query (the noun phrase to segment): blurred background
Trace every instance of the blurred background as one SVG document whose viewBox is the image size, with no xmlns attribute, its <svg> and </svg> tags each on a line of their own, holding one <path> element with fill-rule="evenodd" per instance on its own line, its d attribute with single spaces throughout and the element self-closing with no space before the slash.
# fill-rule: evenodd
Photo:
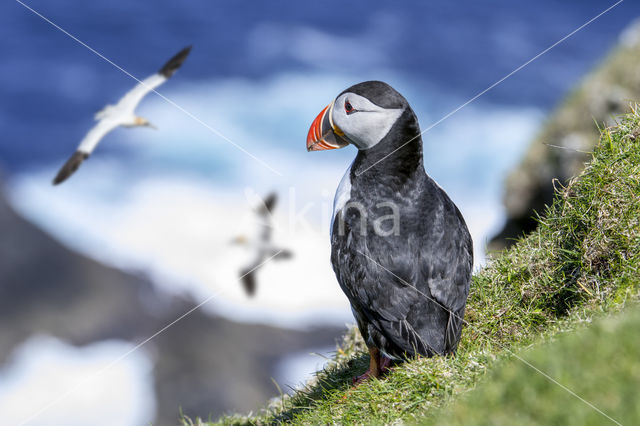
<svg viewBox="0 0 640 426">
<path fill-rule="evenodd" d="M 356 154 L 353 148 L 320 153 L 306 153 L 306 135 L 313 118 L 342 90 L 363 80 L 386 80 L 407 98 L 425 129 L 614 3 L 606 1 L 451 1 L 386 3 L 366 1 L 301 3 L 233 1 L 31 1 L 3 3 L 0 18 L 0 44 L 4 58 L 0 70 L 0 415 L 3 424 L 126 425 L 175 424 L 180 410 L 192 417 L 259 409 L 266 400 L 302 383 L 321 366 L 352 319 L 348 303 L 338 286 L 330 266 L 328 232 L 335 187 Z M 485 261 L 485 244 L 504 226 L 503 185 L 507 172 L 517 164 L 552 109 L 619 40 L 621 32 L 640 12 L 640 4 L 626 1 L 423 135 L 426 168 L 460 207 L 473 234 L 478 267 Z M 26 8 L 30 7 L 139 79 L 151 74 L 183 46 L 194 45 L 191 54 L 176 75 L 158 90 L 180 108 L 151 93 L 136 110 L 160 129 L 118 129 L 107 136 L 89 160 L 66 183 L 54 188 L 50 181 L 93 123 L 93 114 L 108 103 L 114 103 L 137 82 Z M 235 237 L 255 234 L 257 227 L 254 209 L 271 190 L 279 194 L 274 213 L 274 241 L 294 254 L 291 259 L 270 262 L 258 271 L 256 296 L 248 298 L 239 280 L 239 272 L 252 259 L 249 247 L 230 244 Z M 150 340 L 146 340 L 204 301 L 203 305 Z"/>
</svg>

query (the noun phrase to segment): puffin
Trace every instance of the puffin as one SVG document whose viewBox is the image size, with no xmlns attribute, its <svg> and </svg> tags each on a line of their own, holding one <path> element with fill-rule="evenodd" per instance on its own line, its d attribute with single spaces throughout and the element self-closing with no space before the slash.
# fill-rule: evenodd
<svg viewBox="0 0 640 426">
<path fill-rule="evenodd" d="M 248 246 L 252 253 L 251 259 L 239 272 L 241 283 L 248 297 L 254 297 L 257 289 L 256 276 L 257 272 L 269 258 L 273 258 L 273 260 L 283 260 L 293 258 L 293 253 L 289 250 L 278 246 L 274 244 L 272 236 L 273 226 L 272 214 L 278 198 L 276 192 L 271 192 L 268 196 L 261 200 L 260 205 L 254 211 L 257 217 L 257 226 L 255 237 L 250 240 L 244 235 L 239 236 L 231 240 L 232 244 L 238 244 Z"/>
<path fill-rule="evenodd" d="M 454 355 L 460 339 L 473 265 L 473 248 L 472 239 L 461 212 L 443 189 L 425 172 L 420 128 L 416 115 L 405 98 L 388 84 L 380 81 L 366 81 L 352 86 L 340 93 L 313 121 L 308 133 L 306 145 L 309 152 L 342 148 L 350 144 L 357 148 L 357 155 L 339 183 L 334 200 L 331 228 L 331 261 L 338 283 L 349 300 L 357 325 L 371 356 L 368 370 L 353 381 L 358 384 L 371 377 L 379 378 L 394 363 L 420 356 Z"/>
</svg>

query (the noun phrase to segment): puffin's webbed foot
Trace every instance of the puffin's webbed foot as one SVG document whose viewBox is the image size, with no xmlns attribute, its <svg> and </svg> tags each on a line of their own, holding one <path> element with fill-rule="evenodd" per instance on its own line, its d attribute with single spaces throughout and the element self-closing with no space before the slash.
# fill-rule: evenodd
<svg viewBox="0 0 640 426">
<path fill-rule="evenodd" d="M 378 348 L 373 347 L 369 347 L 370 357 L 370 365 L 368 370 L 363 374 L 359 376 L 353 378 L 353 384 L 357 386 L 367 380 L 371 377 L 378 378 L 389 372 L 392 361 L 391 359 L 381 354 Z"/>
</svg>

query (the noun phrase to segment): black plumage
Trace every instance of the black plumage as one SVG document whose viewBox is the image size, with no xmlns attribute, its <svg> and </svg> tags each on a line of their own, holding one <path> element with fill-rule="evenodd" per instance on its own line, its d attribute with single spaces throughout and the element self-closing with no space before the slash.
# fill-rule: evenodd
<svg viewBox="0 0 640 426">
<path fill-rule="evenodd" d="M 425 356 L 454 353 L 459 342 L 473 264 L 472 240 L 461 213 L 442 188 L 426 174 L 423 164 L 422 140 L 417 118 L 405 99 L 387 84 L 380 82 L 366 82 L 351 87 L 344 92 L 354 93 L 385 109 L 403 109 L 402 113 L 385 136 L 375 146 L 359 150 L 349 172 L 350 186 L 349 202 L 336 213 L 331 236 L 331 260 L 338 282 L 349 300 L 360 330 L 372 353 L 372 358 L 378 349 L 389 356 L 401 359 L 419 354 Z M 393 205 L 397 208 L 397 222 L 393 217 Z"/>
<path fill-rule="evenodd" d="M 177 70 L 182 64 L 190 52 L 192 45 L 184 48 L 165 63 L 158 73 L 169 79 Z"/>
<path fill-rule="evenodd" d="M 75 151 L 74 153 L 61 168 L 58 173 L 55 177 L 53 181 L 53 185 L 57 185 L 63 182 L 72 174 L 79 168 L 83 161 L 89 157 L 89 154 L 81 151 Z"/>
</svg>

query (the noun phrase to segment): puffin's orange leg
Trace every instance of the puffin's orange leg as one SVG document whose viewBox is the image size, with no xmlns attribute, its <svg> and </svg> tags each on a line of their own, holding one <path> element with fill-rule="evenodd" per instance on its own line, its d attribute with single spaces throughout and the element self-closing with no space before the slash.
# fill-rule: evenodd
<svg viewBox="0 0 640 426">
<path fill-rule="evenodd" d="M 358 385 L 367 380 L 371 377 L 378 378 L 389 370 L 389 366 L 391 365 L 391 359 L 381 354 L 379 349 L 375 347 L 369 347 L 370 357 L 370 365 L 368 370 L 364 374 L 353 379 L 353 384 Z"/>
</svg>

